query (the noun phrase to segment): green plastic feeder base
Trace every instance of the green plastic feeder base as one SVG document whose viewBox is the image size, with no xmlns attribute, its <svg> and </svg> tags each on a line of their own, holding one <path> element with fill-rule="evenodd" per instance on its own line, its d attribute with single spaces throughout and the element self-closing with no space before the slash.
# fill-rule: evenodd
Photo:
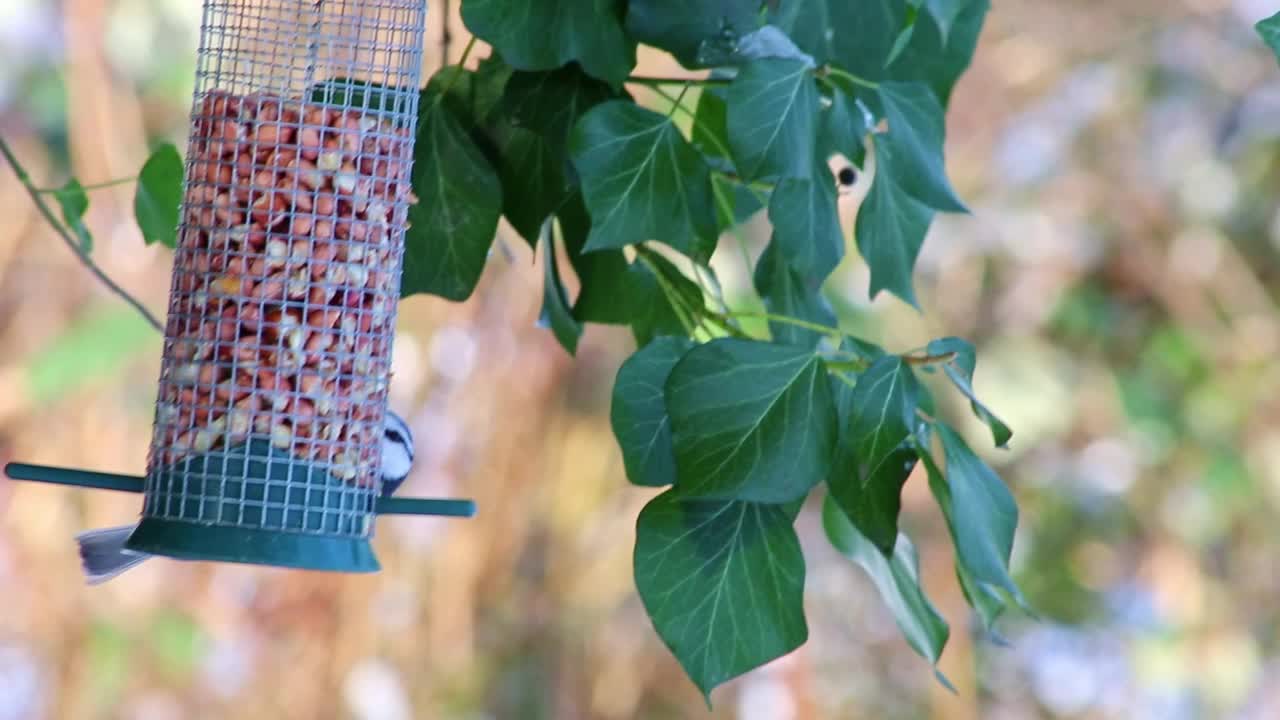
<svg viewBox="0 0 1280 720">
<path fill-rule="evenodd" d="M 210 525 L 181 521 L 144 518 L 127 541 L 127 549 L 186 560 L 219 561 L 268 565 L 315 570 L 349 572 L 376 572 L 381 568 L 367 539 L 339 537 L 258 529 Z"/>
</svg>

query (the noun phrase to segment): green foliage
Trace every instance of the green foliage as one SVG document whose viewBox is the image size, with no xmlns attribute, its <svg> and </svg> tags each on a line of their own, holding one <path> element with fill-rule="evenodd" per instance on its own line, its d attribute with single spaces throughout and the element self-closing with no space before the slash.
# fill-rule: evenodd
<svg viewBox="0 0 1280 720">
<path fill-rule="evenodd" d="M 802 605 L 805 567 L 799 541 L 792 524 L 793 516 L 785 506 L 730 500 L 683 499 L 677 491 L 668 491 L 648 503 L 638 518 L 634 563 L 637 589 L 660 636 L 709 701 L 712 688 L 734 677 L 796 649 L 806 641 L 808 632 Z"/>
<path fill-rule="evenodd" d="M 1280 11 L 1278 13 L 1260 21 L 1255 26 L 1258 33 L 1276 55 L 1278 60 L 1280 60 Z"/>
<path fill-rule="evenodd" d="M 461 14 L 469 29 L 494 49 L 474 70 L 442 67 L 421 91 L 409 219 L 401 293 L 464 300 L 475 290 L 502 218 L 542 253 L 544 286 L 541 322 L 573 354 L 588 322 L 628 326 L 640 347 L 618 370 L 610 417 L 630 483 L 666 489 L 648 503 L 638 519 L 634 564 L 636 586 L 658 633 L 702 693 L 800 646 L 808 637 L 803 609 L 804 559 L 792 523 L 814 487 L 825 482 L 824 526 L 833 547 L 868 572 L 910 646 L 935 665 L 948 639 L 948 626 L 921 589 L 915 549 L 899 527 L 902 486 L 921 465 L 955 544 L 957 583 L 989 629 L 1011 600 L 1027 607 L 1008 569 L 1017 519 L 1013 497 L 991 468 L 943 421 L 918 373 L 941 371 L 1003 447 L 1012 432 L 973 392 L 974 347 L 957 337 L 935 340 L 920 354 L 893 352 L 841 331 L 823 292 L 828 279 L 844 261 L 850 229 L 841 225 L 829 160 L 839 154 L 874 175 L 852 231 L 874 298 L 882 289 L 915 306 L 914 266 L 936 212 L 966 212 L 944 169 L 945 113 L 953 86 L 969 64 L 990 3 L 986 0 L 884 0 L 880 2 L 727 0 L 462 0 Z M 167 153 L 148 162 L 139 185 L 139 220 L 149 241 L 172 241 L 181 169 Z M 667 51 L 686 67 L 712 70 L 705 80 L 632 77 L 639 44 Z M 715 252 L 742 258 L 757 296 L 733 309 L 708 262 Z M 765 209 L 773 237 L 758 258 L 720 241 Z M 68 227 L 76 228 L 87 201 L 71 186 L 59 197 Z M 655 108 L 641 106 L 630 89 L 661 97 Z M 1280 20 L 1258 25 L 1273 47 Z M 372 98 L 403 95 L 378 86 Z M 371 92 L 346 81 L 344 92 Z"/>
<path fill-rule="evenodd" d="M 134 205 L 135 217 L 147 244 L 158 242 L 169 248 L 176 247 L 180 205 L 182 200 L 183 164 L 178 150 L 172 144 L 164 143 L 155 149 L 145 163 L 139 173 Z"/>
<path fill-rule="evenodd" d="M 823 507 L 823 525 L 829 541 L 842 554 L 862 567 L 871 578 L 892 614 L 904 637 L 914 650 L 936 666 L 949 636 L 949 627 L 941 615 L 928 599 L 920 583 L 917 555 L 914 546 L 906 535 L 896 535 L 887 554 L 863 535 L 829 495 Z M 939 674 L 939 679 L 949 686 L 949 682 Z"/>
<path fill-rule="evenodd" d="M 423 93 L 413 169 L 412 188 L 419 201 L 410 207 L 401 290 L 402 296 L 420 293 L 429 293 L 453 300 L 462 300 L 470 296 L 478 280 L 491 246 L 502 207 L 502 189 L 496 173 L 467 130 L 467 126 L 475 122 L 473 117 L 459 116 L 451 103 L 441 102 L 442 93 L 430 90 Z"/>
<path fill-rule="evenodd" d="M 84 252 L 90 252 L 93 247 L 93 239 L 90 232 L 83 222 L 83 218 L 89 206 L 89 199 L 83 187 L 75 178 L 72 178 L 53 194 L 60 207 L 63 219 L 66 226 L 75 236 Z"/>
</svg>

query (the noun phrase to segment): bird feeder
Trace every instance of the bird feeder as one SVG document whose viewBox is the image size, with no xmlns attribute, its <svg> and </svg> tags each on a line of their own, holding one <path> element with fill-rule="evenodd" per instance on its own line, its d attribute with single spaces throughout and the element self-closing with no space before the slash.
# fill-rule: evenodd
<svg viewBox="0 0 1280 720">
<path fill-rule="evenodd" d="M 142 519 L 126 545 L 133 550 L 185 559 L 227 561 L 354 572 L 379 569 L 369 542 L 377 512 L 470 516 L 475 504 L 467 501 L 381 498 L 379 460 L 408 208 L 426 6 L 424 0 L 204 0 L 191 127 L 152 441 L 145 479 L 15 464 L 6 469 L 12 477 L 145 492 Z"/>
</svg>

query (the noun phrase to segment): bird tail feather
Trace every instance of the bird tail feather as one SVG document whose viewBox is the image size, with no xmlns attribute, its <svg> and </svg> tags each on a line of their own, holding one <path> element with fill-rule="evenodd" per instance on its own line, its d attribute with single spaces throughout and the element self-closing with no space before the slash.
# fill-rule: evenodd
<svg viewBox="0 0 1280 720">
<path fill-rule="evenodd" d="M 149 555 L 129 550 L 124 545 L 136 526 L 130 525 L 87 531 L 76 537 L 84 573 L 89 584 L 94 585 L 104 582 L 118 575 L 148 559 Z"/>
</svg>

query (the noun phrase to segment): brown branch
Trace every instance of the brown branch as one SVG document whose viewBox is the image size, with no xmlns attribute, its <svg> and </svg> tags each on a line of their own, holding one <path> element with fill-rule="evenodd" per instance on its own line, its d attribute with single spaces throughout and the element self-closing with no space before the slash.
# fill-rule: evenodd
<svg viewBox="0 0 1280 720">
<path fill-rule="evenodd" d="M 0 136 L 0 154 L 4 155 L 19 181 L 29 194 L 40 213 L 87 269 L 112 292 L 129 304 L 143 316 L 148 323 L 163 333 L 164 329 L 160 321 L 135 298 L 110 278 L 93 260 L 89 255 L 71 235 L 64 225 L 58 220 L 44 200 L 39 189 L 34 185 L 25 169 L 19 162 L 4 139 Z"/>
</svg>

